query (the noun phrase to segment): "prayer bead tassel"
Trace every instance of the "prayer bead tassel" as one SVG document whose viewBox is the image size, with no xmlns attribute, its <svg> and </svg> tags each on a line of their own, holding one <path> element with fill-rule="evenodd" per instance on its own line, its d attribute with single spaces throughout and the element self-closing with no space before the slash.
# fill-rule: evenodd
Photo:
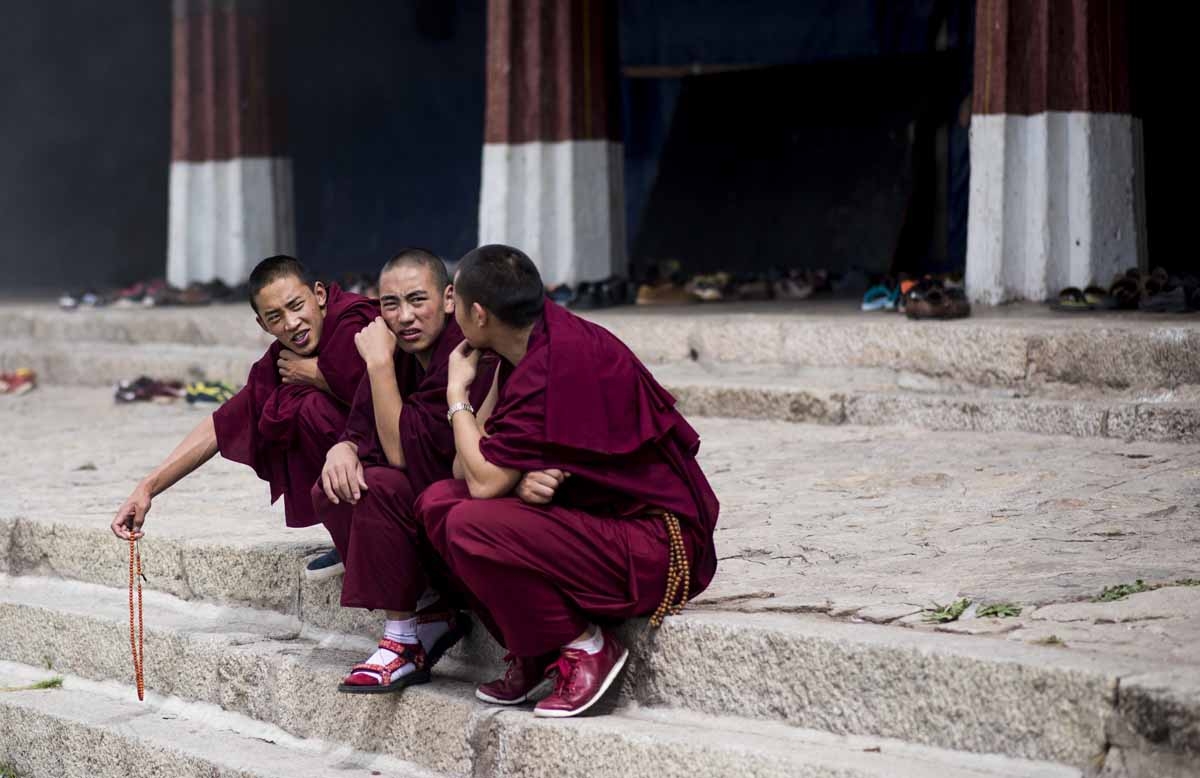
<svg viewBox="0 0 1200 778">
<path fill-rule="evenodd" d="M 144 700 L 144 683 L 143 668 L 144 642 L 142 600 L 142 566 L 140 552 L 136 539 L 131 535 L 129 542 L 129 593 L 130 639 L 138 701 Z M 134 591 L 135 579 L 137 595 L 136 620 L 136 634 L 135 625 Z"/>
<path fill-rule="evenodd" d="M 669 562 L 665 592 L 662 600 L 650 619 L 650 624 L 655 627 L 660 627 L 667 615 L 678 615 L 686 607 L 688 599 L 688 589 L 690 578 L 689 565 L 679 520 L 675 515 L 666 512 L 663 516 L 667 528 L 669 552 Z"/>
</svg>

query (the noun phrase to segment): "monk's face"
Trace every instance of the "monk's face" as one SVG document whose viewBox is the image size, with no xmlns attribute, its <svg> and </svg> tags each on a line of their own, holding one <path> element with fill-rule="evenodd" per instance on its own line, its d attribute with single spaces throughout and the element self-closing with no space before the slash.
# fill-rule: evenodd
<svg viewBox="0 0 1200 778">
<path fill-rule="evenodd" d="M 406 353 L 423 354 L 430 352 L 445 326 L 445 315 L 454 311 L 452 287 L 438 289 L 436 279 L 429 268 L 416 263 L 398 265 L 381 274 L 379 281 L 379 290 L 382 315 L 390 330 L 396 335 L 398 347 Z"/>
<path fill-rule="evenodd" d="M 456 321 L 463 333 L 466 341 L 475 349 L 485 349 L 491 346 L 487 324 L 489 318 L 488 312 L 477 303 L 467 303 L 455 292 L 454 297 L 454 313 Z"/>
<path fill-rule="evenodd" d="M 326 290 L 320 282 L 316 282 L 311 289 L 297 276 L 288 275 L 276 279 L 263 288 L 256 296 L 254 301 L 259 325 L 276 339 L 286 348 L 302 356 L 311 356 L 315 354 L 322 334 L 326 300 Z"/>
</svg>

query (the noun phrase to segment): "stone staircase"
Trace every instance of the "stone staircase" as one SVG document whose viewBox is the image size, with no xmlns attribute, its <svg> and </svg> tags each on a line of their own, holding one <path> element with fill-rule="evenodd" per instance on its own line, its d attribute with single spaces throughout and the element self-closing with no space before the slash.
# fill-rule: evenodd
<svg viewBox="0 0 1200 778">
<path fill-rule="evenodd" d="M 107 505 L 107 490 L 127 487 L 99 458 L 100 473 L 67 484 L 90 497 L 78 516 L 55 513 L 76 500 L 0 500 L 0 685 L 14 689 L 61 678 L 61 688 L 0 691 L 0 776 L 369 776 L 621 776 L 891 777 L 1082 776 L 1169 778 L 1200 775 L 1200 654 L 1192 664 L 1004 639 L 1001 634 L 956 634 L 901 626 L 900 611 L 881 616 L 862 605 L 809 607 L 778 598 L 754 607 L 719 597 L 699 602 L 655 631 L 639 620 L 623 627 L 633 660 L 599 715 L 567 720 L 537 720 L 528 709 L 500 709 L 475 701 L 471 687 L 497 670 L 501 652 L 479 629 L 436 668 L 433 682 L 381 698 L 351 697 L 334 691 L 344 671 L 370 651 L 379 624 L 370 615 L 337 607 L 340 580 L 310 583 L 300 573 L 319 536 L 261 530 L 229 532 L 244 521 L 217 501 L 229 480 L 219 473 L 197 483 L 214 499 L 212 531 L 166 529 L 173 503 L 155 507 L 161 526 L 142 543 L 150 583 L 146 596 L 146 702 L 138 702 L 132 686 L 124 546 L 112 540 L 93 505 Z M 649 361 L 691 414 L 839 425 L 909 425 L 931 430 L 1018 431 L 1149 441 L 1194 441 L 1197 437 L 1200 323 L 1193 319 L 1102 320 L 996 316 L 933 325 L 823 313 L 800 318 L 780 308 L 761 313 L 698 308 L 683 312 L 618 311 L 595 316 Z M 0 308 L 0 368 L 33 365 L 47 384 L 98 386 L 142 372 L 167 377 L 195 369 L 213 376 L 240 376 L 265 344 L 240 306 L 202 311 L 104 311 L 64 314 L 50 309 Z"/>
<path fill-rule="evenodd" d="M 892 314 L 861 314 L 838 304 L 817 302 L 809 305 L 693 306 L 656 311 L 628 308 L 586 314 L 621 337 L 653 369 L 688 414 L 835 424 L 908 425 L 931 430 L 1006 431 L 1137 440 L 1195 442 L 1200 435 L 1200 317 L 1130 313 L 1056 315 L 1037 305 L 981 310 L 976 317 L 952 322 L 913 322 Z M 186 309 L 59 311 L 51 306 L 0 306 L 0 370 L 32 366 L 47 384 L 105 386 L 143 373 L 163 377 L 205 376 L 239 381 L 269 342 L 242 304 Z"/>
</svg>

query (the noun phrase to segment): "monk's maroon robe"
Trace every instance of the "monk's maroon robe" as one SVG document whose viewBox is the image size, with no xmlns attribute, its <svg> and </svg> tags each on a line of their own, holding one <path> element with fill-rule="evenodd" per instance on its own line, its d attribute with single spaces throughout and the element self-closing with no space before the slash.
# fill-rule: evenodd
<svg viewBox="0 0 1200 778">
<path fill-rule="evenodd" d="M 318 522 L 312 507 L 309 490 L 320 475 L 327 451 L 340 437 L 357 386 L 366 371 L 353 337 L 379 314 L 378 303 L 363 296 L 342 291 L 336 284 L 329 284 L 322 333 L 317 346 L 317 364 L 331 390 L 328 394 L 312 386 L 283 384 L 276 366 L 284 345 L 276 341 L 252 367 L 244 387 L 213 414 L 219 451 L 223 457 L 252 467 L 262 480 L 269 481 L 271 503 L 284 496 L 286 525 L 290 527 L 306 527 Z"/>
<path fill-rule="evenodd" d="M 428 369 L 422 368 L 415 356 L 397 350 L 395 358 L 396 377 L 402 400 L 399 430 L 405 468 L 390 467 L 378 438 L 369 375 L 362 377 L 341 439 L 355 443 L 368 487 L 356 505 L 329 503 L 319 482 L 311 489 L 314 508 L 332 536 L 346 567 L 340 603 L 346 607 L 411 611 L 429 585 L 444 590 L 450 585 L 439 557 L 430 548 L 412 511 L 416 496 L 432 483 L 450 477 L 455 451 L 452 428 L 445 418 L 449 355 L 464 337 L 452 316 L 447 316 L 445 326 L 433 347 Z M 494 361 L 481 364 L 471 395 L 472 404 L 480 405 L 493 377 Z"/>
<path fill-rule="evenodd" d="M 485 425 L 489 436 L 480 442 L 481 454 L 494 465 L 523 471 L 557 468 L 571 473 L 549 505 L 527 505 L 515 496 L 489 500 L 472 500 L 463 481 L 446 481 L 433 485 L 419 498 L 416 511 L 431 541 L 452 572 L 488 610 L 510 651 L 522 656 L 539 656 L 560 647 L 580 634 L 590 620 L 649 615 L 661 601 L 666 584 L 669 550 L 663 512 L 678 516 L 690 565 L 689 591 L 694 597 L 708 585 L 717 568 L 713 536 L 720 506 L 696 460 L 700 438 L 674 407 L 674 401 L 625 345 L 603 329 L 547 301 L 542 319 L 533 328 L 525 357 L 515 367 L 501 362 L 499 403 Z"/>
</svg>

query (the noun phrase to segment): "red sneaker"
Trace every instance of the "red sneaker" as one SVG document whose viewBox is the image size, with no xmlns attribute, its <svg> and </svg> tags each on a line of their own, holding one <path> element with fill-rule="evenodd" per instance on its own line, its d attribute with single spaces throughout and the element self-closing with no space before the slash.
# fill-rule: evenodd
<svg viewBox="0 0 1200 778">
<path fill-rule="evenodd" d="M 583 713 L 602 698 L 622 669 L 630 653 L 608 629 L 602 631 L 604 642 L 602 649 L 597 654 L 589 654 L 582 650 L 564 648 L 558 660 L 546 671 L 557 675 L 554 692 L 536 705 L 534 712 L 537 717 L 570 717 Z"/>
<path fill-rule="evenodd" d="M 544 681 L 546 671 L 554 659 L 553 654 L 537 657 L 518 657 L 510 653 L 503 657 L 509 666 L 502 678 L 478 686 L 476 690 L 476 698 L 489 703 L 503 705 L 516 705 L 526 701 L 529 693 Z"/>
</svg>

